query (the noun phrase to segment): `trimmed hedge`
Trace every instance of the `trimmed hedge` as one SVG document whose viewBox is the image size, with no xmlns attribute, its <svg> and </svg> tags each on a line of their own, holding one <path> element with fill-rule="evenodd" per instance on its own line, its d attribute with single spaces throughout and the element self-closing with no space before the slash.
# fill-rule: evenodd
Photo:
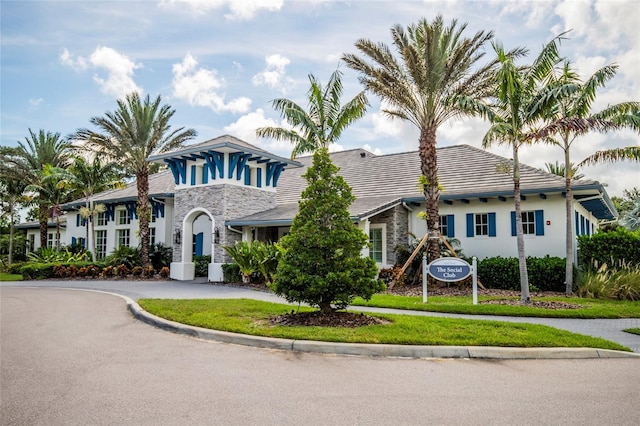
<svg viewBox="0 0 640 426">
<path fill-rule="evenodd" d="M 223 282 L 228 283 L 237 283 L 242 282 L 242 278 L 238 264 L 234 263 L 226 263 L 222 265 L 223 275 Z"/>
<path fill-rule="evenodd" d="M 482 283 L 486 288 L 511 290 L 520 291 L 520 286 L 519 265 L 518 258 L 491 257 L 478 261 L 478 276 Z M 542 258 L 527 257 L 527 268 L 530 286 L 532 290 L 561 292 L 565 290 L 565 258 L 547 256 Z"/>
<path fill-rule="evenodd" d="M 90 262 L 57 262 L 53 263 L 26 263 L 20 268 L 20 272 L 25 280 L 30 279 L 43 279 L 56 278 L 56 268 L 62 267 L 67 268 L 72 267 L 75 269 L 85 268 L 94 264 Z"/>
<path fill-rule="evenodd" d="M 606 264 L 614 269 L 623 263 L 634 265 L 640 264 L 640 231 L 632 232 L 622 227 L 619 227 L 614 230 L 607 232 L 598 232 L 591 236 L 583 235 L 578 237 L 578 242 L 579 264 L 581 268 L 588 269 L 594 266 L 595 261 L 599 265 Z"/>
</svg>

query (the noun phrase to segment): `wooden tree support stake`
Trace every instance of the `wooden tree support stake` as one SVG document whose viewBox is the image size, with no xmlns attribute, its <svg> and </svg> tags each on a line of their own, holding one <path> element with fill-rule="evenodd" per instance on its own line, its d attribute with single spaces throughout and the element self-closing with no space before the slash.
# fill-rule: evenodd
<svg viewBox="0 0 640 426">
<path fill-rule="evenodd" d="M 428 239 L 429 235 L 428 232 L 423 238 L 409 258 L 405 263 L 399 272 L 399 273 L 394 276 L 388 288 L 391 289 L 394 287 L 397 278 L 401 276 L 406 270 L 410 264 L 414 259 L 422 247 Z M 460 258 L 459 257 L 456 252 L 453 248 L 448 242 L 445 237 L 440 234 L 439 238 L 456 258 Z M 487 290 L 480 281 L 479 277 L 477 283 L 483 290 Z"/>
</svg>

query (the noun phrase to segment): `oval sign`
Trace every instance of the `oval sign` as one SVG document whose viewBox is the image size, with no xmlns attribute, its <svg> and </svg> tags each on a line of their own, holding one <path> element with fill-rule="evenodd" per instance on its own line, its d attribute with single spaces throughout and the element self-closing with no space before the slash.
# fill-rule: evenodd
<svg viewBox="0 0 640 426">
<path fill-rule="evenodd" d="M 441 258 L 435 260 L 428 265 L 428 274 L 441 281 L 450 282 L 459 281 L 469 276 L 472 271 L 471 265 L 464 261 L 464 260 L 452 257 L 447 257 Z"/>
</svg>

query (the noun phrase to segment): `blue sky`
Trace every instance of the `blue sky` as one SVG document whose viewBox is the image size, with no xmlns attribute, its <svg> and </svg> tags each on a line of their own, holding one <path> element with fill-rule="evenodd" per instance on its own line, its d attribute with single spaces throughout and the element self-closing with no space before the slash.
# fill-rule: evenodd
<svg viewBox="0 0 640 426">
<path fill-rule="evenodd" d="M 199 142 L 228 133 L 280 155 L 289 156 L 291 146 L 255 138 L 256 127 L 281 125 L 278 114 L 270 107 L 273 98 L 286 97 L 304 105 L 310 72 L 324 82 L 339 65 L 344 75 L 345 101 L 361 90 L 356 74 L 338 60 L 344 52 L 356 52 L 354 41 L 364 38 L 390 45 L 390 30 L 396 23 L 406 27 L 424 17 L 431 20 L 438 14 L 468 25 L 466 35 L 482 30 L 494 30 L 495 38 L 509 48 L 520 46 L 529 48 L 532 58 L 549 39 L 570 28 L 569 38 L 562 43 L 561 51 L 585 78 L 604 65 L 616 62 L 620 66 L 617 76 L 600 91 L 595 110 L 614 103 L 640 99 L 640 5 L 635 1 L 456 1 L 336 1 L 236 0 L 58 1 L 2 1 L 0 5 L 1 21 L 1 144 L 12 146 L 28 135 L 28 129 L 42 129 L 67 135 L 80 127 L 91 127 L 88 119 L 116 109 L 116 99 L 133 90 L 161 98 L 175 109 L 172 126 L 197 129 Z M 378 154 L 416 150 L 418 133 L 411 125 L 387 119 L 380 112 L 380 102 L 371 94 L 369 113 L 345 132 L 336 150 L 364 147 Z M 640 174 L 637 163 L 623 163 L 583 168 L 585 176 L 607 183 L 610 195 L 621 195 L 623 189 L 640 185 Z M 462 143 L 479 146 L 488 124 L 479 119 L 456 119 L 444 124 L 438 132 L 439 147 Z M 577 163 L 595 150 L 640 144 L 639 135 L 626 131 L 606 135 L 596 134 L 577 140 L 571 156 Z M 522 149 L 522 162 L 542 168 L 545 162 L 563 161 L 559 147 L 538 146 Z M 491 151 L 510 158 L 510 151 L 505 147 L 492 147 Z"/>
</svg>

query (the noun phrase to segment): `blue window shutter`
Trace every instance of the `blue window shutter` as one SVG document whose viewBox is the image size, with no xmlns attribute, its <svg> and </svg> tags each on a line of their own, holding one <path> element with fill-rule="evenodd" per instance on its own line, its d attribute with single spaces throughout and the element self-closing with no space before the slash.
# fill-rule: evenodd
<svg viewBox="0 0 640 426">
<path fill-rule="evenodd" d="M 590 235 L 590 231 L 591 225 L 590 227 L 590 222 L 587 218 L 586 221 L 586 234 L 589 235 Z"/>
<path fill-rule="evenodd" d="M 580 235 L 579 234 L 579 217 L 578 212 L 575 212 L 575 220 L 576 236 Z"/>
<path fill-rule="evenodd" d="M 580 233 L 581 235 L 585 235 L 586 234 L 585 227 L 585 217 L 581 215 L 580 216 Z"/>
<path fill-rule="evenodd" d="M 454 215 L 447 215 L 447 237 L 450 238 L 455 238 L 455 234 Z"/>
<path fill-rule="evenodd" d="M 256 169 L 257 173 L 257 182 L 256 180 L 257 185 L 255 185 L 259 188 L 263 187 L 262 186 L 262 170 L 263 169 L 260 168 Z"/>
<path fill-rule="evenodd" d="M 511 211 L 511 235 L 516 237 L 517 233 L 516 211 Z"/>
<path fill-rule="evenodd" d="M 474 215 L 471 213 L 467 213 L 466 216 L 467 233 L 467 237 L 474 237 Z"/>
<path fill-rule="evenodd" d="M 196 167 L 197 166 L 193 165 L 191 167 L 191 184 L 192 186 L 196 185 Z"/>
<path fill-rule="evenodd" d="M 203 164 L 202 175 L 202 182 L 203 184 L 207 184 L 208 183 L 209 167 L 207 163 Z"/>
<path fill-rule="evenodd" d="M 202 256 L 203 252 L 203 234 L 202 232 L 195 235 L 195 255 L 198 256 Z"/>
<path fill-rule="evenodd" d="M 76 237 L 72 237 L 72 245 L 75 245 L 77 240 Z"/>
<path fill-rule="evenodd" d="M 496 235 L 496 213 L 488 213 L 488 219 L 489 237 L 495 237 Z"/>
<path fill-rule="evenodd" d="M 80 225 L 80 214 L 77 214 L 76 217 L 76 227 L 79 227 Z"/>
<path fill-rule="evenodd" d="M 244 170 L 245 176 L 244 183 L 246 186 L 250 186 L 251 182 L 251 171 L 249 166 L 244 166 Z"/>
<path fill-rule="evenodd" d="M 536 210 L 535 213 L 535 232 L 537 236 L 541 236 L 544 235 L 544 225 L 545 227 L 544 218 L 544 214 L 543 210 Z"/>
</svg>

